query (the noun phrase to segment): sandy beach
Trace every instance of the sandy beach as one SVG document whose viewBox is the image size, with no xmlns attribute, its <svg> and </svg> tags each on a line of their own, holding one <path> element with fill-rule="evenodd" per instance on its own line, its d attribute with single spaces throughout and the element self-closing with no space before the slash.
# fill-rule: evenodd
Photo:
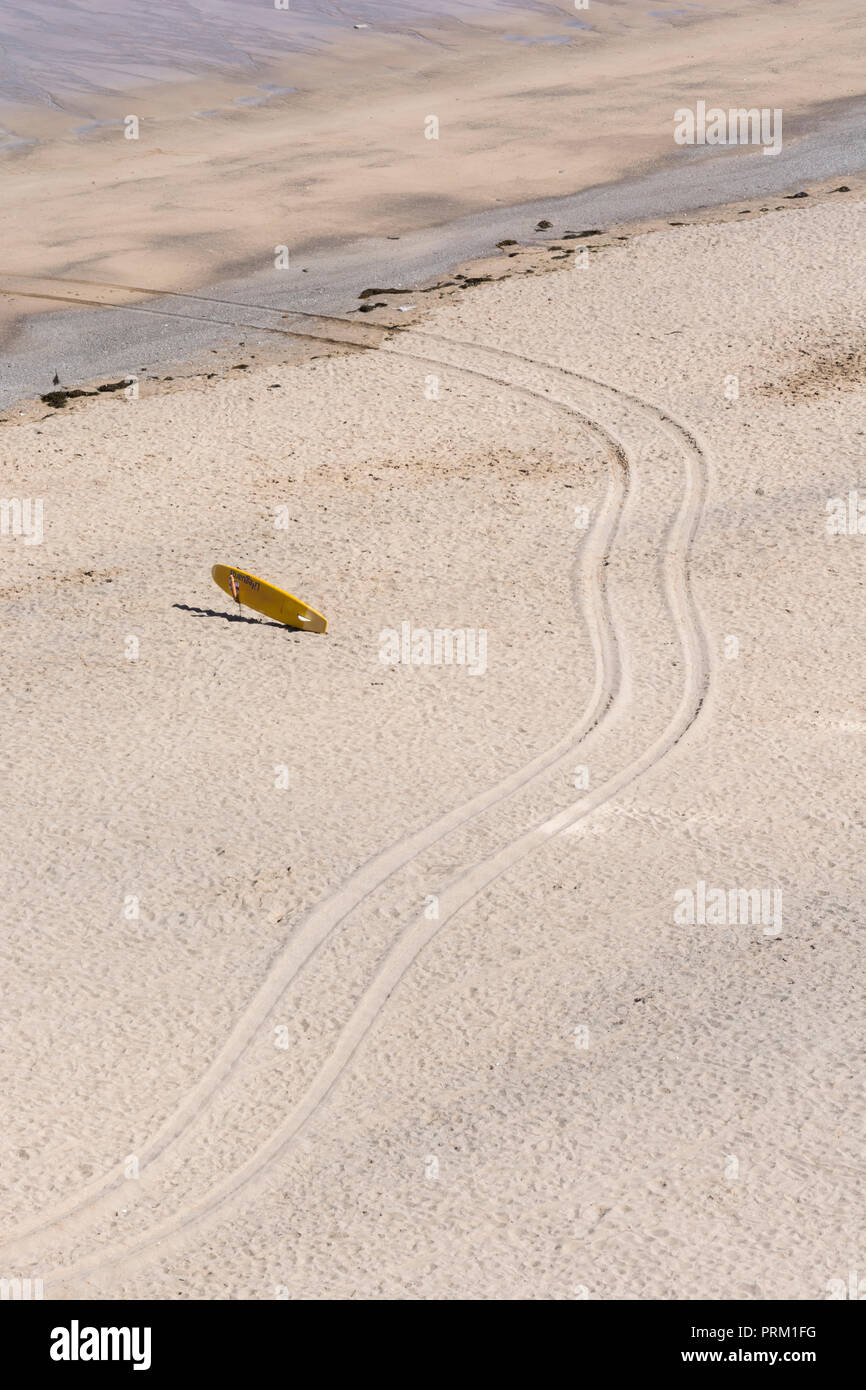
<svg viewBox="0 0 866 1390">
<path fill-rule="evenodd" d="M 41 504 L 3 522 L 5 946 L 0 1145 L 2 1276 L 43 1280 L 46 1298 L 187 1300 L 816 1300 L 862 1265 L 863 819 L 864 658 L 866 178 L 831 171 L 794 192 L 594 226 L 535 226 L 422 282 L 358 284 L 341 310 L 262 298 L 240 320 L 227 297 L 222 329 L 175 370 L 171 355 L 116 359 L 118 390 L 45 359 L 45 390 L 93 392 L 57 401 L 9 396 L 2 417 L 2 496 Z M 251 272 L 258 246 L 303 241 L 304 222 L 263 218 L 288 132 L 280 103 L 235 132 L 237 199 L 214 208 L 198 195 L 217 178 L 212 160 L 186 158 L 200 134 L 177 117 L 156 164 L 160 200 L 183 182 L 188 202 L 161 214 L 151 183 L 123 173 L 102 137 L 85 151 L 95 193 L 57 175 L 59 113 L 32 113 L 39 144 L 19 156 L 21 198 L 4 213 L 6 269 L 46 295 L 65 280 L 99 283 L 86 308 L 23 301 L 4 278 L 8 361 L 50 312 L 54 342 L 71 341 L 77 324 L 148 309 L 143 287 L 176 288 L 175 311 L 197 312 L 220 275 Z M 369 95 L 369 158 L 395 122 L 374 194 L 345 130 L 352 102 L 324 110 L 331 76 L 306 100 L 304 119 L 320 173 L 313 252 L 324 257 L 349 233 L 435 236 L 435 221 L 558 195 L 550 170 L 567 157 L 548 121 L 548 68 L 508 179 L 504 58 L 466 103 L 464 134 L 487 102 L 488 126 L 451 174 L 395 152 L 419 99 L 406 74 Z M 825 100 L 853 99 L 856 50 L 841 43 L 848 6 L 804 12 L 800 37 L 764 87 L 752 79 L 799 8 L 743 5 L 735 40 L 720 12 L 646 45 L 646 16 L 619 31 L 608 13 L 581 81 L 604 87 L 618 116 L 561 195 L 669 162 L 655 117 L 729 81 L 807 115 L 809 55 Z M 290 630 L 237 607 L 210 580 L 213 563 L 235 564 L 299 595 L 330 621 L 324 636 Z M 482 19 L 449 73 L 457 88 L 489 38 Z M 123 218 L 97 228 L 108 180 L 121 179 Z M 23 232 L 48 188 L 47 212 L 34 238 Z M 543 48 L 525 45 L 527 89 Z"/>
</svg>

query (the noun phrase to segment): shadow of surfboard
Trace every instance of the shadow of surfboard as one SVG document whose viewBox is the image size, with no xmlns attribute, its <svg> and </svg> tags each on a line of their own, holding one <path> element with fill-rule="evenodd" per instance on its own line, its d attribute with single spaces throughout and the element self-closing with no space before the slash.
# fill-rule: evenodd
<svg viewBox="0 0 866 1390">
<path fill-rule="evenodd" d="M 219 618 L 229 622 L 242 623 L 265 626 L 271 626 L 286 632 L 306 632 L 303 628 L 296 627 L 263 618 L 249 617 L 245 615 L 236 613 L 205 609 L 189 605 L 174 603 L 172 607 L 199 617 Z"/>
</svg>

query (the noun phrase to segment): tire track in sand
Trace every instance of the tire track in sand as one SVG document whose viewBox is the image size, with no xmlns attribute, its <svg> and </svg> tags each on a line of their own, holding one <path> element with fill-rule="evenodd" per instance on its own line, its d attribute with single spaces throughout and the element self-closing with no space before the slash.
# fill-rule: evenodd
<svg viewBox="0 0 866 1390">
<path fill-rule="evenodd" d="M 662 733 L 640 754 L 595 790 L 548 819 L 540 821 L 498 850 L 451 880 L 439 895 L 439 919 L 430 922 L 421 914 L 404 926 L 338 1037 L 335 1048 L 310 1085 L 269 1139 L 247 1160 L 200 1199 L 190 1203 L 140 1237 L 102 1252 L 73 1266 L 57 1270 L 49 1278 L 58 1289 L 103 1269 L 141 1256 L 171 1240 L 172 1244 L 266 1174 L 271 1163 L 285 1152 L 320 1105 L 326 1100 L 386 1006 L 388 998 L 422 950 L 457 912 L 525 856 L 544 846 L 552 836 L 567 832 L 670 754 L 693 726 L 705 703 L 711 671 L 707 637 L 691 590 L 688 556 L 701 516 L 706 490 L 706 461 L 703 450 L 689 430 L 669 414 L 636 395 L 553 364 L 543 364 L 566 376 L 582 380 L 613 401 L 626 402 L 656 423 L 676 442 L 684 458 L 685 482 L 681 503 L 664 537 L 660 559 L 666 595 L 680 641 L 685 684 L 677 710 Z M 455 344 L 463 348 L 530 361 L 476 344 Z M 397 351 L 398 356 L 419 356 Z"/>
<path fill-rule="evenodd" d="M 461 372 L 497 382 L 566 411 L 602 443 L 612 466 L 604 502 L 581 549 L 585 614 L 595 657 L 595 683 L 588 707 L 578 724 L 554 746 L 489 789 L 369 859 L 335 891 L 311 910 L 270 968 L 265 979 L 206 1072 L 137 1155 L 142 1170 L 164 1154 L 181 1137 L 228 1078 L 257 1035 L 263 1021 L 290 984 L 348 915 L 376 889 L 433 844 L 544 775 L 560 761 L 572 757 L 577 747 L 609 714 L 620 690 L 622 675 L 614 623 L 609 609 L 605 570 L 631 486 L 631 467 L 622 446 L 609 431 L 574 406 L 531 388 L 519 387 L 498 375 L 461 366 Z M 116 1193 L 128 1185 L 121 1165 L 35 1221 L 10 1235 L 1 1248 L 7 1261 L 22 1257 L 29 1242 L 62 1223 L 64 1234 L 107 1212 Z M 442 365 L 438 359 L 400 352 L 428 365 Z"/>
</svg>

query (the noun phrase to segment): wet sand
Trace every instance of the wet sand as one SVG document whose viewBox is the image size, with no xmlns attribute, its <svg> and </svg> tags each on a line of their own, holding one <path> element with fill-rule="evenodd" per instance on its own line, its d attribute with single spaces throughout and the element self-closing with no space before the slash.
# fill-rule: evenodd
<svg viewBox="0 0 866 1390">
<path fill-rule="evenodd" d="M 208 289 L 219 296 L 327 312 L 346 311 L 363 282 L 410 286 L 529 230 L 513 214 L 599 225 L 789 190 L 803 182 L 862 169 L 858 6 L 839 0 L 818 10 L 744 3 L 733 14 L 721 2 L 656 13 L 634 5 L 597 7 L 588 17 L 566 6 L 442 16 L 434 43 L 422 30 L 332 28 L 316 52 L 251 55 L 254 71 L 240 76 L 229 52 L 205 75 L 194 68 L 185 82 L 113 83 L 101 66 L 88 90 L 6 109 L 7 144 L 0 148 L 10 194 L 0 215 L 3 252 L 0 280 L 0 402 L 31 393 L 58 369 L 67 382 L 128 372 L 166 345 L 163 362 L 211 345 L 199 329 L 120 320 L 31 329 L 25 321 L 40 310 L 56 315 L 57 301 L 16 295 L 15 275 L 50 281 L 63 277 L 176 291 Z M 736 151 L 678 146 L 673 141 L 673 111 L 698 99 L 738 106 L 745 101 L 784 112 L 783 152 L 773 160 L 748 147 Z M 124 139 L 126 115 L 139 119 L 138 140 Z M 267 23 L 306 23 L 306 17 L 269 14 Z M 426 139 L 429 115 L 438 119 L 438 139 Z M 287 247 L 288 266 L 274 263 L 280 246 Z M 546 37 L 568 42 L 512 42 Z M 76 77 L 73 44 L 69 82 Z"/>
<path fill-rule="evenodd" d="M 814 198 L 832 190 L 839 178 L 859 187 L 866 156 L 861 136 L 866 104 L 857 100 L 814 114 L 815 129 L 789 140 L 777 158 L 766 160 L 750 151 L 717 151 L 687 160 L 672 158 L 657 171 L 567 196 L 489 210 L 396 237 L 364 237 L 309 252 L 288 273 L 272 269 L 205 287 L 190 297 L 177 290 L 170 296 L 123 292 L 115 282 L 106 285 L 88 271 L 61 277 L 0 275 L 0 292 L 11 292 L 4 304 L 15 320 L 8 327 L 0 390 L 0 411 L 19 403 L 7 420 L 27 412 L 26 401 L 49 391 L 58 365 L 65 386 L 131 377 L 142 379 L 206 370 L 254 351 L 260 355 L 274 352 L 272 328 L 290 328 L 285 312 L 346 316 L 359 312 L 359 294 L 372 285 L 404 289 L 403 304 L 419 306 L 437 281 L 471 260 L 495 255 L 498 242 L 509 240 L 546 249 L 564 232 L 597 228 L 612 236 L 681 216 L 703 219 L 727 205 L 732 216 L 750 215 L 804 191 Z M 111 310 L 67 309 L 76 301 L 112 304 Z M 351 340 L 349 328 L 337 332 Z M 551 225 L 539 231 L 539 220 Z"/>
</svg>

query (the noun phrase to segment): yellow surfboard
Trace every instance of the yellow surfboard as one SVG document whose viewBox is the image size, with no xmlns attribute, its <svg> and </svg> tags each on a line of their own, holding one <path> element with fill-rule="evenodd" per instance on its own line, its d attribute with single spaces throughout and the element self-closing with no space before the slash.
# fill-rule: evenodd
<svg viewBox="0 0 866 1390">
<path fill-rule="evenodd" d="M 297 629 L 320 633 L 327 632 L 327 621 L 324 616 L 291 594 L 237 568 L 219 564 L 213 567 L 212 576 L 219 587 L 233 599 L 275 621 Z"/>
</svg>

